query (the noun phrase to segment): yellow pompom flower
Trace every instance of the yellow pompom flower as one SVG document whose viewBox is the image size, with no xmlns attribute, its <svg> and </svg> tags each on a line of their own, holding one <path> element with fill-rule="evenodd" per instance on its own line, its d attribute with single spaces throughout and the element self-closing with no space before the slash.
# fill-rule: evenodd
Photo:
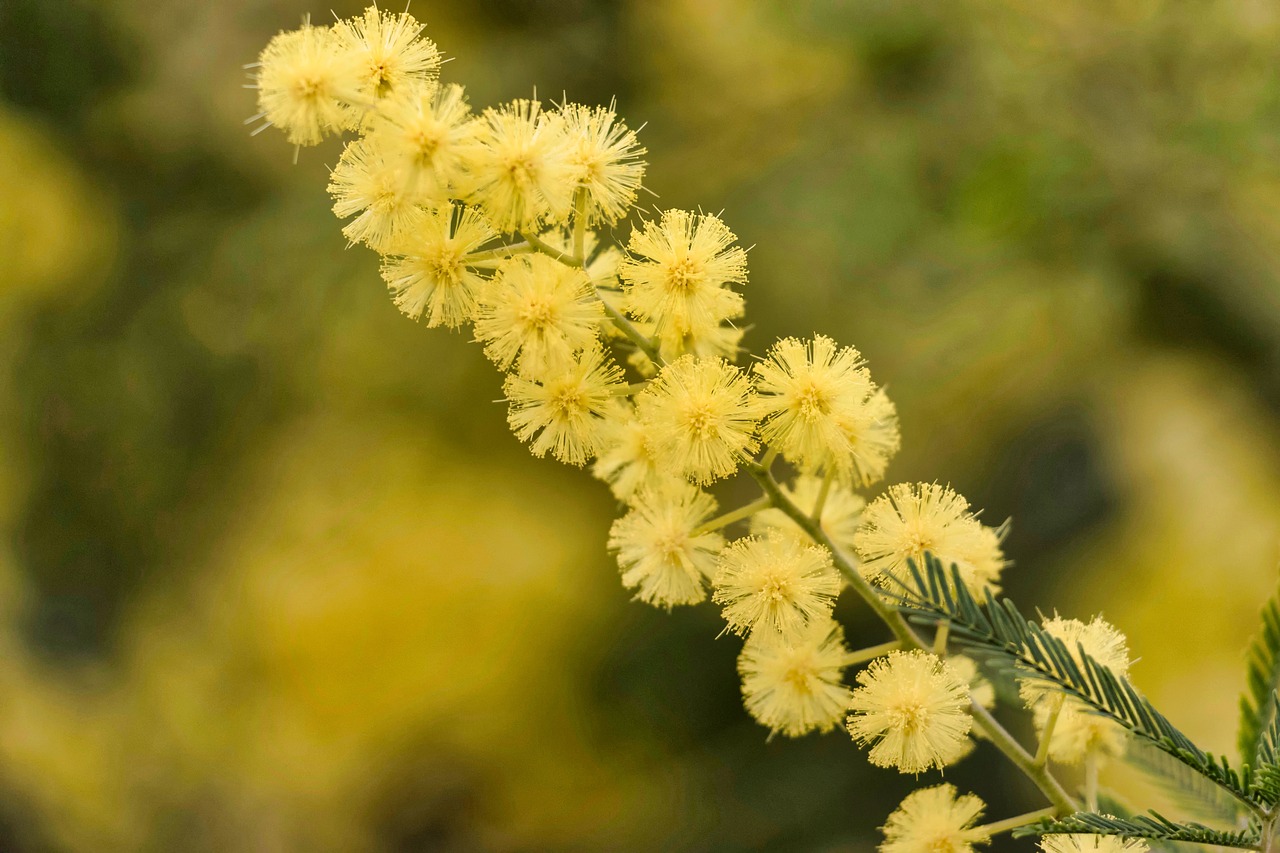
<svg viewBox="0 0 1280 853">
<path fill-rule="evenodd" d="M 852 737 L 863 745 L 872 745 L 869 756 L 872 763 L 882 767 L 895 767 L 905 773 L 918 773 L 934 767 L 940 769 L 958 760 L 968 749 L 967 737 L 972 724 L 968 686 L 949 664 L 933 655 L 919 650 L 906 652 L 895 651 L 876 660 L 858 675 L 858 686 L 853 692 L 847 726 Z"/>
<path fill-rule="evenodd" d="M 718 217 L 679 210 L 663 211 L 659 222 L 646 221 L 641 228 L 632 232 L 628 247 L 629 257 L 620 265 L 619 274 L 624 283 L 625 305 L 629 314 L 645 323 L 652 323 L 657 337 L 670 347 L 682 348 L 685 339 L 705 337 L 724 321 L 742 316 L 744 300 L 741 295 L 726 285 L 745 283 L 747 270 L 745 250 L 732 245 L 737 238 Z"/>
<path fill-rule="evenodd" d="M 369 135 L 384 152 L 384 158 L 402 171 L 402 179 L 407 188 L 425 203 L 436 205 L 446 202 L 451 191 L 462 180 L 465 151 L 476 137 L 479 125 L 473 120 L 461 86 L 454 84 L 444 85 L 422 84 L 415 87 L 408 87 L 398 95 L 386 99 L 373 122 Z"/>
<path fill-rule="evenodd" d="M 729 630 L 740 635 L 761 630 L 781 634 L 788 639 L 799 635 L 808 623 L 829 618 L 841 587 L 841 580 L 826 549 L 804 544 L 791 537 L 773 534 L 763 538 L 749 537 L 734 542 L 723 551 L 713 583 L 714 589 L 713 601 L 722 606 Z"/>
<path fill-rule="evenodd" d="M 915 791 L 908 795 L 890 816 L 882 830 L 886 840 L 878 847 L 879 853 L 972 853 L 975 844 L 986 844 L 990 837 L 979 827 L 973 827 L 986 807 L 983 801 L 972 793 L 957 797 L 957 790 L 953 785 L 944 784 Z"/>
<path fill-rule="evenodd" d="M 766 444 L 777 447 L 790 460 L 805 471 L 832 470 L 844 481 L 866 486 L 880 479 L 899 446 L 896 411 L 886 396 L 880 394 L 856 349 L 849 347 L 840 348 L 831 338 L 818 334 L 808 342 L 793 338 L 780 339 L 753 368 L 762 420 L 761 439 Z"/>
<path fill-rule="evenodd" d="M 750 385 L 741 370 L 721 360 L 685 356 L 666 366 L 637 398 L 641 419 L 649 433 L 660 464 L 700 484 L 705 484 L 727 476 L 737 470 L 741 454 L 754 452 L 757 446 L 754 436 L 755 422 Z"/>
<path fill-rule="evenodd" d="M 847 550 L 852 548 L 853 539 L 858 529 L 861 515 L 866 503 L 863 498 L 840 484 L 831 482 L 821 512 L 820 525 L 837 546 Z M 780 509 L 766 509 L 751 517 L 751 533 L 760 535 L 774 530 L 805 542 L 810 542 L 808 535 Z M 823 478 L 802 473 L 792 485 L 781 485 L 781 491 L 807 513 L 811 513 L 816 506 L 823 487 Z"/>
<path fill-rule="evenodd" d="M 1090 834 L 1054 834 L 1043 836 L 1040 840 L 1040 846 L 1043 853 L 1146 853 L 1150 849 L 1148 843 L 1142 839 L 1129 839 L 1112 836 L 1106 836 Z"/>
<path fill-rule="evenodd" d="M 475 315 L 475 337 L 485 345 L 485 354 L 502 369 L 509 370 L 516 363 L 523 376 L 543 377 L 560 370 L 571 361 L 573 355 L 596 341 L 603 310 L 583 271 L 567 267 L 544 255 L 528 255 L 504 262 L 495 277 L 481 292 Z"/>
<path fill-rule="evenodd" d="M 929 552 L 942 562 L 949 574 L 951 565 L 957 565 L 967 589 L 980 598 L 985 587 L 997 592 L 999 576 L 1005 565 L 998 532 L 980 523 L 964 498 L 946 486 L 920 483 L 895 485 L 871 503 L 863 512 L 861 528 L 854 538 L 854 546 L 862 562 L 862 570 L 869 579 L 887 586 L 897 581 L 906 582 L 910 576 L 907 561 L 912 560 L 922 569 L 924 553 Z"/>
<path fill-rule="evenodd" d="M 767 631 L 753 633 L 744 645 L 738 664 L 745 706 L 751 716 L 774 733 L 796 737 L 815 730 L 825 732 L 839 725 L 848 706 L 851 691 L 841 682 L 848 654 L 843 641 L 843 630 L 835 620 L 818 618 L 811 622 L 793 637 Z"/>
<path fill-rule="evenodd" d="M 473 319 L 478 294 L 487 281 L 464 263 L 465 256 L 494 237 L 494 233 L 482 216 L 474 209 L 447 205 L 426 214 L 420 226 L 401 238 L 394 247 L 395 255 L 384 259 L 381 272 L 399 309 L 414 319 L 425 319 L 429 327 L 444 325 L 453 329 Z"/>
<path fill-rule="evenodd" d="M 625 390 L 621 370 L 596 343 L 587 348 L 565 368 L 536 381 L 515 375 L 508 376 L 503 388 L 510 405 L 508 422 L 519 440 L 529 442 L 532 453 L 540 458 L 549 451 L 560 461 L 580 467 L 595 454 L 600 443 L 608 410 L 616 404 L 616 397 Z"/>
<path fill-rule="evenodd" d="M 397 13 L 382 11 L 370 5 L 361 16 L 340 21 L 333 26 L 342 50 L 356 67 L 360 89 L 360 107 L 349 112 L 348 127 L 358 127 L 368 108 L 389 97 L 435 79 L 438 75 L 441 60 L 439 52 L 432 41 L 418 36 L 425 27 L 406 12 Z"/>
<path fill-rule="evenodd" d="M 420 227 L 424 220 L 424 212 L 410 192 L 401 170 L 385 158 L 383 149 L 367 136 L 348 143 L 337 165 L 331 173 L 327 191 L 336 199 L 332 209 L 339 218 L 355 217 L 341 231 L 353 243 L 363 243 L 378 252 L 385 252 L 393 248 L 397 242 Z"/>
<path fill-rule="evenodd" d="M 649 431 L 640 420 L 632 404 L 624 403 L 612 410 L 602 439 L 598 457 L 592 468 L 593 476 L 608 483 L 615 498 L 630 505 L 642 491 L 663 485 L 671 481 L 685 482 L 658 464 L 649 436 Z"/>
<path fill-rule="evenodd" d="M 1049 743 L 1049 755 L 1053 760 L 1069 764 L 1078 764 L 1090 755 L 1105 757 L 1121 755 L 1125 751 L 1127 732 L 1116 722 L 1093 712 L 1090 706 L 1076 698 L 1064 695 L 1042 679 L 1025 678 L 1020 681 L 1020 696 L 1033 711 L 1036 730 L 1042 733 L 1056 703 L 1062 703 Z M 1078 650 L 1083 647 L 1085 653 L 1119 677 L 1127 677 L 1131 662 L 1126 637 L 1112 625 L 1097 616 L 1088 623 L 1056 616 L 1043 622 L 1044 631 L 1063 642 L 1077 665 L 1084 667 Z"/>
<path fill-rule="evenodd" d="M 711 496 L 683 481 L 674 481 L 663 486 L 641 489 L 631 510 L 612 525 L 607 547 L 617 553 L 624 587 L 637 590 L 636 597 L 644 602 L 668 608 L 678 605 L 699 603 L 706 598 L 705 582 L 714 569 L 717 557 L 724 545 L 724 538 L 717 532 L 699 532 L 697 528 L 714 514 L 717 504 Z"/>
<path fill-rule="evenodd" d="M 558 114 L 543 112 L 539 101 L 517 100 L 498 108 L 486 109 L 479 121 L 473 143 L 467 148 L 464 160 L 467 176 L 462 186 L 465 201 L 481 205 L 495 228 L 505 233 L 536 228 L 545 221 L 562 222 L 568 218 L 574 189 L 572 166 L 568 163 L 563 120 Z"/>
<path fill-rule="evenodd" d="M 639 144 L 636 134 L 619 121 L 613 109 L 601 107 L 592 108 L 577 104 L 567 104 L 558 111 L 564 120 L 567 162 L 571 168 L 570 175 L 575 187 L 585 192 L 585 214 L 588 223 L 613 223 L 625 215 L 635 201 L 643 177 L 645 165 L 641 158 L 647 151 Z"/>
<path fill-rule="evenodd" d="M 283 130 L 291 144 L 307 146 L 318 144 L 326 135 L 341 131 L 349 104 L 360 97 L 356 66 L 342 51 L 333 30 L 304 24 L 300 29 L 278 33 L 267 45 L 255 66 L 254 85 L 258 90 L 259 117 Z"/>
</svg>

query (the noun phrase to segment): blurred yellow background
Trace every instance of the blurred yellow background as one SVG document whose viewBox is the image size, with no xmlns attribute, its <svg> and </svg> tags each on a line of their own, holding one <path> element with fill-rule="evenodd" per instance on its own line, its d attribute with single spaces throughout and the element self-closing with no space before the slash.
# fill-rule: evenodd
<svg viewBox="0 0 1280 853">
<path fill-rule="evenodd" d="M 872 769 L 843 733 L 769 742 L 739 704 L 734 648 L 710 607 L 663 613 L 629 602 L 603 545 L 615 508 L 601 483 L 528 454 L 506 431 L 498 378 L 466 336 L 415 326 L 387 299 L 372 252 L 345 247 L 322 187 L 337 144 L 294 153 L 277 133 L 250 138 L 241 121 L 256 110 L 242 70 L 276 31 L 330 11 L 279 0 L 195 4 L 168 0 L 3 0 L 0 6 L 0 793 L 0 849 L 26 851 L 873 850 L 879 824 L 914 781 Z M 1232 750 L 1244 646 L 1277 579 L 1280 531 L 1280 8 L 1258 0 L 1214 4 L 859 0 L 415 0 L 411 8 L 451 60 L 443 70 L 481 106 L 531 93 L 617 106 L 648 147 L 653 205 L 717 210 L 751 249 L 747 344 L 758 353 L 777 335 L 822 332 L 859 347 L 900 407 L 904 444 L 890 479 L 949 481 L 995 522 L 1012 517 L 1006 591 L 1027 610 L 1104 614 L 1130 635 L 1137 683 L 1191 736 L 1212 750 Z M 996 818 L 1038 806 L 1034 794 L 984 747 L 946 779 L 982 791 Z M 841 605 L 853 642 L 883 639 L 852 601 Z"/>
</svg>

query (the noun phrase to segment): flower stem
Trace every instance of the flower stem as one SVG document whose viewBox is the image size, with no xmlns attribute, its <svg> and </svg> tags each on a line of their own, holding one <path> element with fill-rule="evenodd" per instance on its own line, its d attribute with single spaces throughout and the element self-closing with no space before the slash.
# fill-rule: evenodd
<svg viewBox="0 0 1280 853">
<path fill-rule="evenodd" d="M 585 266 L 585 247 L 586 221 L 587 191 L 585 187 L 580 187 L 575 191 L 574 202 L 573 235 L 573 252 L 580 266 Z"/>
<path fill-rule="evenodd" d="M 548 244 L 533 234 L 522 234 L 523 239 L 535 250 L 547 255 L 568 266 L 579 269 L 584 267 L 582 260 L 565 253 Z"/>
<path fill-rule="evenodd" d="M 720 529 L 743 519 L 748 518 L 758 512 L 771 506 L 771 500 L 766 496 L 758 499 L 735 510 L 726 513 L 712 519 L 699 526 L 693 531 L 692 535 L 698 535 Z"/>
<path fill-rule="evenodd" d="M 1053 732 L 1065 701 L 1065 695 L 1058 694 L 1050 701 L 1053 701 L 1047 719 L 1040 735 L 1040 740 L 1035 757 L 1035 763 L 1039 766 L 1046 766 L 1049 758 L 1049 747 Z"/>
<path fill-rule="evenodd" d="M 820 523 L 823 511 L 827 500 L 834 475 L 834 470 L 826 470 L 818 497 L 811 513 L 812 517 Z"/>
<path fill-rule="evenodd" d="M 513 255 L 529 253 L 537 250 L 527 242 L 520 242 L 468 254 L 463 257 L 463 264 L 470 265 L 484 262 L 504 259 Z"/>
<path fill-rule="evenodd" d="M 642 352 L 656 365 L 665 367 L 665 362 L 662 358 L 655 344 L 644 336 L 620 311 L 609 303 L 597 289 L 596 294 L 600 299 L 606 313 L 617 328 Z"/>
<path fill-rule="evenodd" d="M 991 837 L 1035 822 L 1046 817 L 1055 817 L 1056 809 L 1051 807 L 1027 813 L 1003 820 L 994 822 L 975 828 L 976 831 L 981 831 Z"/>
<path fill-rule="evenodd" d="M 848 654 L 844 661 L 844 666 L 851 666 L 861 664 L 875 659 L 885 654 L 903 648 L 903 643 L 899 640 L 895 640 L 864 649 Z"/>
</svg>

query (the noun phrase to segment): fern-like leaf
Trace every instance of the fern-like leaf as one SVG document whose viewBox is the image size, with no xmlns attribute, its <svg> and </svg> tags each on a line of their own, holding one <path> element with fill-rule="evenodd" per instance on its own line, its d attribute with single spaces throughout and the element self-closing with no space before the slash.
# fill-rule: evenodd
<svg viewBox="0 0 1280 853">
<path fill-rule="evenodd" d="M 1276 714 L 1276 691 L 1280 686 L 1280 587 L 1275 591 L 1262 609 L 1260 626 L 1247 651 L 1247 689 L 1240 701 L 1240 724 L 1238 734 L 1238 744 L 1242 763 L 1254 763 L 1264 733 Z"/>
<path fill-rule="evenodd" d="M 1157 841 L 1201 844 L 1244 849 L 1258 849 L 1261 838 L 1260 828 L 1254 823 L 1244 830 L 1232 831 L 1216 830 L 1198 823 L 1179 823 L 1172 821 L 1153 811 L 1145 815 L 1121 818 L 1087 812 L 1082 812 L 1059 819 L 1043 819 L 1036 823 L 1014 830 L 1014 836 L 1058 834 L 1090 834 L 1149 839 Z"/>
<path fill-rule="evenodd" d="M 951 638 L 1017 669 L 1020 677 L 1038 679 L 1079 700 L 1219 786 L 1257 811 L 1266 801 L 1258 799 L 1226 759 L 1205 752 L 1177 729 L 1128 682 L 1091 658 L 1081 646 L 1070 650 L 1065 643 L 1022 615 L 1009 599 L 995 600 L 988 589 L 981 604 L 966 587 L 957 567 L 952 566 L 950 573 L 931 555 L 926 553 L 924 569 L 909 561 L 910 579 L 901 583 L 902 591 L 888 593 L 901 611 L 918 624 L 936 625 L 948 621 Z"/>
</svg>

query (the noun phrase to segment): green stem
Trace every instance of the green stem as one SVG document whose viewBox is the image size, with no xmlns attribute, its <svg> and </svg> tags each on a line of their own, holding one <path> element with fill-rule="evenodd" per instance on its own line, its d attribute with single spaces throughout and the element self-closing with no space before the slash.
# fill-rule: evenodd
<svg viewBox="0 0 1280 853">
<path fill-rule="evenodd" d="M 743 519 L 748 518 L 758 512 L 771 506 L 771 502 L 768 497 L 762 497 L 750 503 L 712 519 L 699 526 L 692 532 L 694 536 L 720 529 Z"/>
<path fill-rule="evenodd" d="M 1065 701 L 1065 696 L 1060 694 L 1051 699 L 1054 703 L 1051 707 L 1045 724 L 1040 736 L 1040 740 L 1034 762 L 1039 766 L 1047 766 L 1049 754 L 1049 747 L 1053 732 Z"/>
<path fill-rule="evenodd" d="M 642 352 L 656 365 L 665 367 L 665 362 L 662 358 L 655 344 L 644 336 L 622 313 L 601 296 L 597 290 L 597 295 L 600 299 L 606 313 L 617 328 Z"/>
<path fill-rule="evenodd" d="M 574 202 L 573 247 L 574 256 L 579 261 L 579 265 L 585 266 L 585 248 L 586 222 L 587 192 L 585 187 L 579 187 L 575 192 Z"/>
<path fill-rule="evenodd" d="M 1057 810 L 1051 807 L 976 827 L 974 831 L 980 831 L 991 837 L 1035 822 L 1046 817 L 1054 817 Z"/>
<path fill-rule="evenodd" d="M 846 656 L 844 663 L 847 666 L 853 666 L 873 660 L 887 653 L 901 649 L 904 644 L 898 640 L 894 640 L 878 645 L 853 652 Z"/>
<path fill-rule="evenodd" d="M 817 543 L 825 547 L 830 553 L 834 564 L 851 586 L 906 648 L 931 651 L 930 644 L 921 637 L 900 612 L 886 601 L 859 572 L 853 562 L 831 539 L 819 524 L 784 494 L 766 467 L 750 459 L 744 459 L 744 468 L 757 482 L 775 507 L 781 510 Z M 971 710 L 975 727 L 1038 787 L 1052 805 L 1055 814 L 1064 816 L 1077 810 L 1077 804 L 1047 768 L 1035 765 L 1034 759 L 992 715 L 988 710 L 971 699 Z"/>
<path fill-rule="evenodd" d="M 811 515 L 820 522 L 825 505 L 827 500 L 834 475 L 834 470 L 828 470 L 824 476 L 820 491 Z"/>
<path fill-rule="evenodd" d="M 950 630 L 950 621 L 942 621 L 938 625 L 933 644 L 933 653 L 942 658 L 946 653 Z"/>
<path fill-rule="evenodd" d="M 579 269 L 585 268 L 582 260 L 565 253 L 548 244 L 533 234 L 522 234 L 523 239 L 535 250 L 547 255 L 568 266 Z"/>
<path fill-rule="evenodd" d="M 502 259 L 518 254 L 530 253 L 537 250 L 527 242 L 523 242 L 498 247 L 491 249 L 468 254 L 463 257 L 462 262 L 467 265 Z"/>
</svg>

